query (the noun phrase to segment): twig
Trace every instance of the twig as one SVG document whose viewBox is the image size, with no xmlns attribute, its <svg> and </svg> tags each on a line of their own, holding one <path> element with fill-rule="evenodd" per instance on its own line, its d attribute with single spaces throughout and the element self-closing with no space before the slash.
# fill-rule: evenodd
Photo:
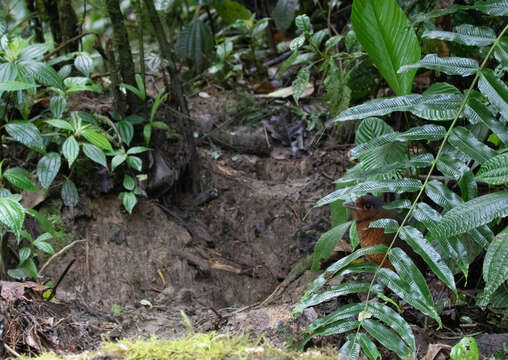
<svg viewBox="0 0 508 360">
<path fill-rule="evenodd" d="M 62 43 L 56 48 L 44 56 L 43 60 L 44 62 L 48 60 L 52 56 L 66 46 L 71 43 L 81 38 L 82 37 L 89 35 L 94 35 L 100 38 L 97 33 L 93 32 L 87 32 L 76 35 L 75 37 L 74 37 Z"/>
<path fill-rule="evenodd" d="M 63 253 L 76 244 L 81 242 L 85 242 L 87 240 L 76 240 L 71 243 L 63 248 L 48 259 L 39 271 L 39 274 L 43 273 L 45 269 L 54 259 L 55 258 Z"/>
<path fill-rule="evenodd" d="M 18 358 L 22 357 L 21 356 L 21 355 L 17 353 L 14 349 L 10 348 L 7 344 L 4 344 L 4 348 L 15 357 Z"/>
</svg>

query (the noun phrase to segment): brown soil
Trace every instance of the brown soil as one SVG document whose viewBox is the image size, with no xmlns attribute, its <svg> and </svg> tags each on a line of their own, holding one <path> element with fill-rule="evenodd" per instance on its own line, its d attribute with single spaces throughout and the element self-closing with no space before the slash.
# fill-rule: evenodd
<svg viewBox="0 0 508 360">
<path fill-rule="evenodd" d="M 85 240 L 63 254 L 47 268 L 44 274 L 55 280 L 73 258 L 77 260 L 58 289 L 57 299 L 64 301 L 77 300 L 108 312 L 114 304 L 124 306 L 123 312 L 115 316 L 122 326 L 122 335 L 154 334 L 166 337 L 177 335 L 185 330 L 181 313 L 182 309 L 198 330 L 220 329 L 227 330 L 258 329 L 252 333 L 258 334 L 270 327 L 275 331 L 281 321 L 288 322 L 290 306 L 275 308 L 281 319 L 265 320 L 269 313 L 252 315 L 253 324 L 236 317 L 248 306 L 255 305 L 268 297 L 287 276 L 294 265 L 309 254 L 318 236 L 329 228 L 329 209 L 315 209 L 305 218 L 306 213 L 318 199 L 334 190 L 330 178 L 339 178 L 346 164 L 346 149 L 316 149 L 296 157 L 281 160 L 225 151 L 216 161 L 203 146 L 200 151 L 202 182 L 218 196 L 199 206 L 193 205 L 192 196 L 178 197 L 178 203 L 170 196 L 162 203 L 142 197 L 131 216 L 125 212 L 117 195 L 98 196 L 94 198 L 81 197 L 78 209 L 64 209 L 65 228 L 77 239 Z M 295 303 L 306 287 L 298 282 L 290 286 L 283 299 L 287 303 Z M 203 112 L 203 98 L 193 108 L 196 113 Z M 153 307 L 149 308 L 140 304 L 140 300 L 148 300 Z M 209 107 L 216 103 L 212 99 L 207 99 Z"/>
</svg>

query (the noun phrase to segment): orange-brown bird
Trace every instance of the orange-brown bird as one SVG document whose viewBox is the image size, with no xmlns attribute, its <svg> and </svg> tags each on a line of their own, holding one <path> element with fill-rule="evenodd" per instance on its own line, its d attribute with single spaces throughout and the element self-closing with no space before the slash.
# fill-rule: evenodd
<svg viewBox="0 0 508 360">
<path fill-rule="evenodd" d="M 343 206 L 353 210 L 353 217 L 356 222 L 356 227 L 361 247 L 368 247 L 381 244 L 390 245 L 394 234 L 385 234 L 383 228 L 369 228 L 370 222 L 384 218 L 395 219 L 400 223 L 400 216 L 396 211 L 384 209 L 385 202 L 379 198 L 369 194 L 361 197 L 355 201 L 343 203 Z M 410 247 L 405 241 L 397 238 L 393 247 L 398 247 L 405 251 L 420 269 L 424 268 L 422 260 Z M 384 258 L 384 254 L 371 254 L 365 256 L 371 261 L 379 265 Z M 393 269 L 394 268 L 387 256 L 382 266 Z"/>
</svg>

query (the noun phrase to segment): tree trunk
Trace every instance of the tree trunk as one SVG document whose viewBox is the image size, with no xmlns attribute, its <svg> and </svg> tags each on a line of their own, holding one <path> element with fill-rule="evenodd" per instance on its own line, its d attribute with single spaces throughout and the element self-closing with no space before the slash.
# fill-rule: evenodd
<svg viewBox="0 0 508 360">
<path fill-rule="evenodd" d="M 168 64 L 167 69 L 170 75 L 171 85 L 171 99 L 177 101 L 175 105 L 177 106 L 182 114 L 179 119 L 190 153 L 190 161 L 188 165 L 188 174 L 190 178 L 188 183 L 191 183 L 192 191 L 195 195 L 201 191 L 200 180 L 200 175 L 199 160 L 196 149 L 191 127 L 189 110 L 184 95 L 182 86 L 171 51 L 170 46 L 166 38 L 165 33 L 154 5 L 153 0 L 144 0 L 151 21 L 158 41 L 162 56 L 167 60 Z"/>
<path fill-rule="evenodd" d="M 134 63 L 129 42 L 127 31 L 124 25 L 124 18 L 119 5 L 119 0 L 107 0 L 106 3 L 107 10 L 113 26 L 113 44 L 115 49 L 118 53 L 118 66 L 124 83 L 136 87 Z M 139 111 L 141 103 L 141 100 L 133 93 L 127 90 L 127 100 L 130 112 L 135 113 Z"/>
<path fill-rule="evenodd" d="M 55 44 L 60 44 L 62 41 L 62 33 L 59 21 L 58 14 L 58 9 L 57 5 L 56 0 L 44 0 L 44 5 L 49 21 L 51 31 Z"/>
<path fill-rule="evenodd" d="M 58 16 L 60 26 L 62 33 L 62 41 L 64 42 L 77 36 L 78 34 L 78 23 L 77 16 L 74 10 L 70 1 L 66 0 L 57 0 Z M 64 52 L 73 52 L 79 50 L 79 42 L 71 42 L 64 47 Z"/>
</svg>

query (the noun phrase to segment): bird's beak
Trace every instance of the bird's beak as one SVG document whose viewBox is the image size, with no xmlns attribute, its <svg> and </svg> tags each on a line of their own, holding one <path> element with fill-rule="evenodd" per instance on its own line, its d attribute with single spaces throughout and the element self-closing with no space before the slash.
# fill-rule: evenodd
<svg viewBox="0 0 508 360">
<path fill-rule="evenodd" d="M 353 210 L 357 210 L 361 209 L 357 206 L 355 201 L 351 201 L 349 202 L 344 202 L 343 205 L 345 207 Z"/>
</svg>

